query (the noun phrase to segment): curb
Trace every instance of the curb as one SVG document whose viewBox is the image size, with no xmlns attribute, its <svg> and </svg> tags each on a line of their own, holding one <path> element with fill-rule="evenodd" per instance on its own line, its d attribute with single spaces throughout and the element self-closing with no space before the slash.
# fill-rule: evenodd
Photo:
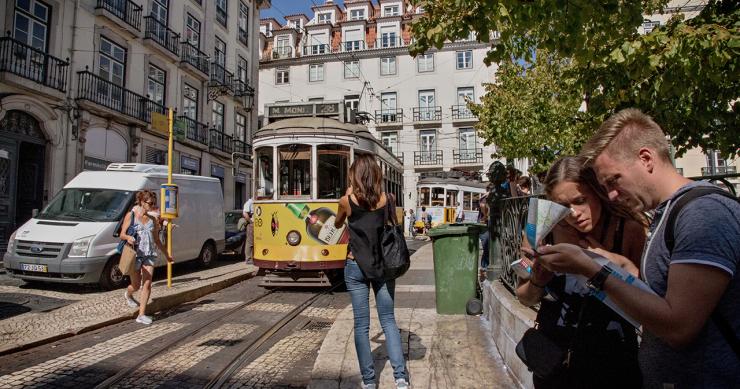
<svg viewBox="0 0 740 389">
<path fill-rule="evenodd" d="M 153 313 L 158 312 L 192 301 L 209 294 L 226 288 L 235 284 L 254 277 L 257 273 L 256 270 L 244 273 L 215 282 L 199 286 L 192 289 L 187 289 L 164 296 L 152 299 L 147 306 L 147 313 Z M 84 327 L 52 335 L 23 344 L 11 346 L 6 348 L 0 348 L 0 356 L 6 355 L 25 350 L 84 333 L 93 331 L 107 326 L 134 319 L 138 312 L 123 312 L 114 318 L 91 324 Z"/>
</svg>

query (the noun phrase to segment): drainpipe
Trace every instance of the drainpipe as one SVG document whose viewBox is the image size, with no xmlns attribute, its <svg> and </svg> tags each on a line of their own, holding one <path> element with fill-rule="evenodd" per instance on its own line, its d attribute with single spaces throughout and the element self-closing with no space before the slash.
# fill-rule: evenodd
<svg viewBox="0 0 740 389">
<path fill-rule="evenodd" d="M 79 112 L 70 119 L 68 115 L 66 122 L 65 145 L 64 182 L 65 185 L 71 179 L 70 174 L 70 155 L 74 156 L 76 163 L 76 143 L 71 140 L 71 131 L 74 126 L 78 124 L 78 137 L 79 135 Z M 75 0 L 75 2 L 71 30 L 72 28 L 69 62 L 69 78 L 70 86 L 67 92 L 67 97 L 69 101 L 73 101 L 73 86 L 75 70 L 74 67 L 75 62 L 76 42 L 78 36 L 76 27 L 77 23 L 80 0 Z M 72 153 L 69 149 L 72 148 Z"/>
</svg>

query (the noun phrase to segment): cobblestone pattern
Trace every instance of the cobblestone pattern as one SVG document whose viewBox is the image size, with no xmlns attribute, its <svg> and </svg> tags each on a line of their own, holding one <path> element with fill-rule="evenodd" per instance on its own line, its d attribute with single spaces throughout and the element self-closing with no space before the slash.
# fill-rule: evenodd
<svg viewBox="0 0 740 389">
<path fill-rule="evenodd" d="M 306 316 L 311 318 L 315 318 L 324 319 L 332 321 L 336 318 L 343 309 L 344 308 L 333 308 L 325 307 L 321 308 L 317 307 L 309 307 L 301 313 L 302 316 Z"/>
<path fill-rule="evenodd" d="M 296 308 L 296 305 L 281 303 L 258 303 L 249 305 L 244 309 L 247 311 L 262 311 L 280 313 L 286 313 L 291 311 Z"/>
<path fill-rule="evenodd" d="M 235 302 L 221 303 L 215 303 L 201 304 L 192 309 L 192 311 L 197 311 L 208 312 L 220 310 L 225 310 L 233 308 L 244 303 L 240 301 Z"/>
<path fill-rule="evenodd" d="M 211 332 L 194 340 L 169 351 L 148 362 L 141 368 L 117 384 L 113 388 L 151 388 L 159 386 L 196 365 L 198 363 L 222 350 L 255 330 L 259 326 L 248 324 L 225 324 Z"/>
<path fill-rule="evenodd" d="M 54 381 L 73 376 L 79 371 L 112 357 L 120 354 L 165 335 L 183 328 L 185 324 L 175 323 L 163 323 L 149 326 L 117 337 L 78 351 L 0 377 L 0 389 L 13 388 L 28 388 L 53 386 Z M 88 381 L 80 381 L 78 387 L 89 385 Z"/>
<path fill-rule="evenodd" d="M 316 353 L 323 339 L 324 331 L 308 330 L 302 330 L 294 333 L 278 342 L 265 353 L 235 374 L 224 386 L 224 388 L 246 388 L 255 389 L 279 387 L 282 380 L 289 376 L 296 364 L 302 360 L 310 357 Z"/>
</svg>

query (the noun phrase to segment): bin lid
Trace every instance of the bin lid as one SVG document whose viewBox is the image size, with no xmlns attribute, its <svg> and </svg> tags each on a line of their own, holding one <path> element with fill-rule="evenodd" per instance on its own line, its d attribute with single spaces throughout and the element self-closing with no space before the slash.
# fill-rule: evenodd
<svg viewBox="0 0 740 389">
<path fill-rule="evenodd" d="M 447 224 L 442 224 L 435 227 L 428 231 L 428 235 L 431 239 L 447 236 L 478 234 L 486 228 L 486 224 L 474 223 L 449 223 Z"/>
</svg>

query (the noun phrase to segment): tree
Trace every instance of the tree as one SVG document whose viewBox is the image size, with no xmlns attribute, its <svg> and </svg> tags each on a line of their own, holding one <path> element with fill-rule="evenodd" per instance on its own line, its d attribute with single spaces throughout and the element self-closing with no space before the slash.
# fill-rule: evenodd
<svg viewBox="0 0 740 389">
<path fill-rule="evenodd" d="M 599 1 L 565 0 L 416 0 L 415 4 L 423 7 L 426 13 L 411 27 L 416 41 L 411 48 L 413 54 L 424 52 L 431 47 L 440 48 L 445 41 L 462 39 L 475 30 L 479 41 L 492 42 L 485 61 L 506 64 L 516 58 L 532 61 L 535 50 L 546 50 L 558 58 L 568 58 L 571 62 L 566 76 L 572 78 L 572 87 L 585 97 L 591 117 L 602 119 L 621 108 L 636 107 L 655 117 L 670 136 L 679 156 L 688 149 L 696 146 L 718 150 L 726 156 L 738 155 L 740 148 L 740 4 L 735 0 L 710 0 L 697 17 L 685 21 L 677 13 L 668 24 L 642 36 L 637 33 L 644 15 L 663 12 L 669 0 L 605 0 Z"/>
</svg>

